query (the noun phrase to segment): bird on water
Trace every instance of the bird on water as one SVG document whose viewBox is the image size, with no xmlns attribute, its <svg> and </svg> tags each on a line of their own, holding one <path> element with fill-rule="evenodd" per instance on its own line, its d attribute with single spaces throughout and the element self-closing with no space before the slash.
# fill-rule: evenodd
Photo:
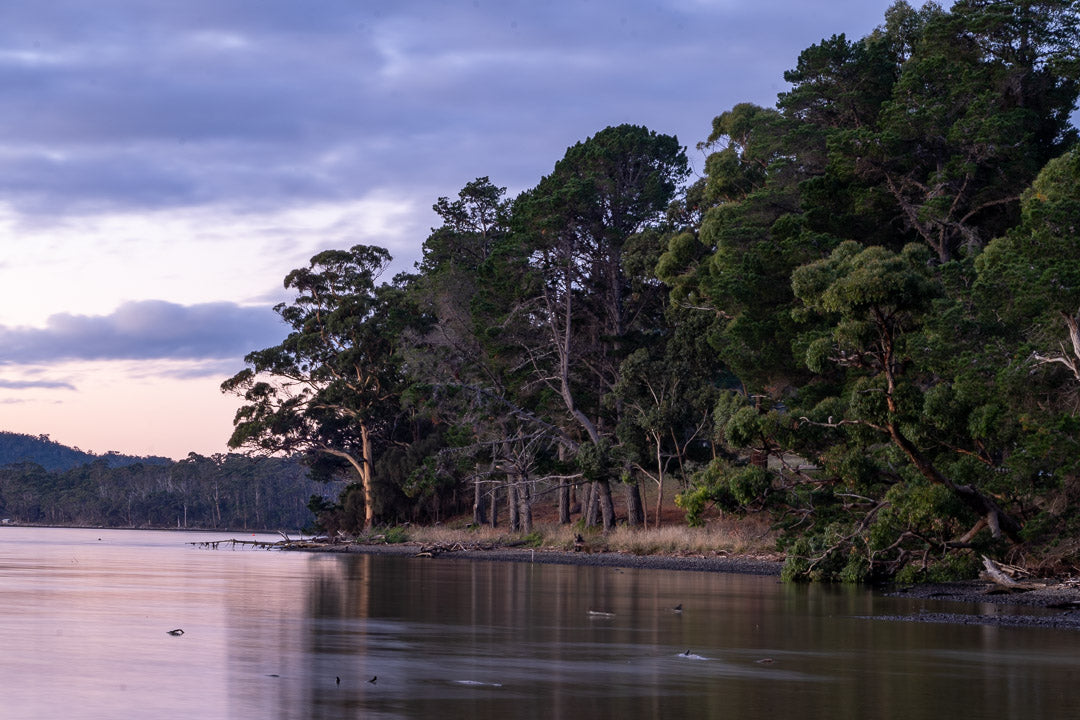
<svg viewBox="0 0 1080 720">
<path fill-rule="evenodd" d="M 184 634 L 184 630 L 179 628 L 167 631 L 168 634 L 174 636 L 180 636 Z"/>
</svg>

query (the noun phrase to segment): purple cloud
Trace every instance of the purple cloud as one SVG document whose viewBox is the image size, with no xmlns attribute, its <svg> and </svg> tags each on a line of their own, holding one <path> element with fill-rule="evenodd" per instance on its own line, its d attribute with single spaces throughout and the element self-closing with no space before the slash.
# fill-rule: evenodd
<svg viewBox="0 0 1080 720">
<path fill-rule="evenodd" d="M 56 0 L 45 3 L 6 3 L 0 6 L 0 80 L 5 92 L 0 114 L 0 193 L 17 211 L 31 215 L 223 204 L 254 209 L 363 196 L 376 188 L 408 190 L 423 195 L 426 205 L 482 174 L 519 190 L 534 184 L 571 145 L 608 125 L 630 122 L 675 135 L 690 148 L 708 135 L 712 117 L 742 101 L 772 104 L 800 50 L 834 33 L 867 34 L 879 23 L 893 0 L 840 0 L 828 3 L 676 0 L 560 3 L 412 0 L 388 4 L 330 0 L 313 4 L 289 0 L 231 3 L 197 0 L 179 3 Z"/>
<path fill-rule="evenodd" d="M 287 330 L 276 314 L 266 307 L 250 307 L 228 302 L 205 303 L 186 306 L 158 300 L 126 302 L 110 314 L 94 316 L 63 313 L 50 316 L 44 328 L 0 327 L 0 363 L 45 363 L 78 360 L 162 359 L 201 360 L 240 358 L 249 351 L 276 344 L 284 338 Z"/>
</svg>

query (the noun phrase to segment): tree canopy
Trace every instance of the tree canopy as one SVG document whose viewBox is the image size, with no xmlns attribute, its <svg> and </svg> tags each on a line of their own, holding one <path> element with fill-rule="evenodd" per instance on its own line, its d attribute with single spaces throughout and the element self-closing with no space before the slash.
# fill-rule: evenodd
<svg viewBox="0 0 1080 720">
<path fill-rule="evenodd" d="M 246 368 L 223 385 L 246 400 L 236 419 L 232 445 L 266 452 L 301 453 L 331 474 L 347 469 L 362 491 L 364 526 L 399 515 L 410 499 L 434 512 L 471 498 L 475 522 L 497 522 L 497 506 L 505 497 L 513 530 L 529 530 L 532 497 L 556 491 L 563 523 L 579 512 L 583 527 L 647 523 L 641 487 L 656 488 L 655 526 L 666 488 L 674 484 L 689 523 L 701 523 L 717 513 L 764 513 L 783 534 L 788 578 L 858 580 L 953 576 L 972 571 L 982 553 L 1047 569 L 1080 561 L 1080 540 L 1072 506 L 1079 494 L 1080 369 L 1080 162 L 1072 119 L 1080 87 L 1080 4 L 1074 0 L 961 0 L 950 8 L 897 2 L 865 37 L 832 36 L 804 50 L 784 78 L 790 85 L 772 109 L 744 102 L 718 114 L 700 148 L 706 155 L 704 176 L 691 179 L 685 150 L 676 138 L 631 124 L 605 128 L 569 148 L 550 173 L 515 198 L 484 176 L 434 204 L 442 223 L 429 234 L 415 273 L 376 284 L 389 256 L 373 246 L 323 253 L 285 279 L 296 299 L 277 308 L 290 332 L 280 345 L 249 354 Z M 625 512 L 615 506 L 616 489 L 625 491 Z"/>
</svg>

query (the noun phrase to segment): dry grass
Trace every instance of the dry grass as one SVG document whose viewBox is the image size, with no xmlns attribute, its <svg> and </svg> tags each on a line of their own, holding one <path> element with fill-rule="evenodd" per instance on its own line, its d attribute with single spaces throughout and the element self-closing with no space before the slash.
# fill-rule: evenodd
<svg viewBox="0 0 1080 720">
<path fill-rule="evenodd" d="M 423 544 L 452 544 L 456 543 L 469 544 L 505 544 L 510 537 L 504 528 L 492 528 L 488 526 L 472 527 L 467 528 L 453 525 L 436 525 L 432 526 L 416 525 L 409 525 L 406 531 L 410 541 L 419 542 Z"/>
<path fill-rule="evenodd" d="M 455 544 L 512 545 L 524 540 L 531 546 L 562 550 L 574 550 L 578 535 L 582 536 L 586 548 L 595 551 L 614 551 L 642 555 L 706 556 L 720 554 L 758 556 L 774 554 L 775 550 L 775 535 L 769 531 L 768 526 L 755 519 L 726 519 L 711 521 L 707 527 L 695 528 L 674 524 L 655 529 L 630 528 L 622 524 L 606 535 L 594 529 L 583 530 L 577 525 L 568 526 L 549 523 L 537 523 L 530 535 L 511 534 L 505 528 L 475 527 L 456 527 L 452 525 L 410 526 L 406 531 L 409 540 L 427 545 L 440 544 Z"/>
<path fill-rule="evenodd" d="M 500 518 L 504 524 L 497 528 L 470 526 L 471 516 L 458 517 L 434 526 L 410 525 L 396 530 L 408 540 L 426 545 L 507 546 L 525 544 L 530 547 L 558 550 L 615 551 L 639 555 L 710 556 L 719 554 L 762 557 L 776 557 L 776 534 L 770 531 L 768 521 L 761 517 L 710 517 L 705 527 L 691 528 L 686 525 L 684 511 L 674 505 L 674 492 L 665 493 L 661 528 L 654 528 L 655 487 L 645 486 L 643 494 L 650 525 L 648 529 L 631 528 L 620 522 L 612 532 L 604 534 L 596 528 L 583 529 L 579 522 L 569 525 L 560 525 L 557 521 L 557 510 L 553 503 L 538 502 L 533 506 L 534 530 L 531 534 L 510 533 L 505 524 L 505 510 Z M 581 535 L 583 547 L 576 540 Z"/>
<path fill-rule="evenodd" d="M 756 555 L 767 554 L 775 549 L 775 538 L 768 528 L 751 521 L 716 521 L 702 528 L 672 525 L 654 529 L 644 530 L 619 526 L 609 537 L 609 543 L 613 549 L 641 555 L 710 555 L 720 553 L 738 555 Z"/>
</svg>

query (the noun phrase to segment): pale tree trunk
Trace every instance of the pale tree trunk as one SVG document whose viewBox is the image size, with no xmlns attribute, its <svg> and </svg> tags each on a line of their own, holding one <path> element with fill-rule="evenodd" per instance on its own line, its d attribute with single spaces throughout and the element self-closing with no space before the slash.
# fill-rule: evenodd
<svg viewBox="0 0 1080 720">
<path fill-rule="evenodd" d="M 571 523 L 571 489 L 569 483 L 564 481 L 559 487 L 557 493 L 558 503 L 559 523 L 563 525 L 567 525 Z M 558 446 L 558 458 L 561 464 L 565 459 L 566 451 L 565 446 L 560 443 Z"/>
<path fill-rule="evenodd" d="M 474 481 L 473 506 L 473 524 L 477 526 L 484 524 L 485 506 L 485 498 L 483 490 L 482 478 L 478 473 Z"/>
<path fill-rule="evenodd" d="M 507 486 L 507 502 L 509 514 L 509 528 L 510 532 L 518 532 L 520 529 L 520 517 L 519 513 L 520 507 L 518 495 L 519 495 L 519 490 L 515 482 L 512 479 Z"/>
<path fill-rule="evenodd" d="M 604 531 L 607 532 L 614 528 L 615 522 L 615 516 L 614 505 L 610 482 L 607 480 L 601 480 L 596 483 L 598 490 L 598 498 L 603 526 Z"/>
<path fill-rule="evenodd" d="M 1066 324 L 1068 331 L 1070 348 L 1066 349 L 1064 342 L 1060 345 L 1061 353 L 1055 356 L 1045 356 L 1038 353 L 1033 354 L 1033 358 L 1040 364 L 1048 364 L 1055 363 L 1064 365 L 1071 371 L 1075 379 L 1080 381 L 1080 311 L 1075 316 L 1062 312 L 1060 313 Z"/>
<path fill-rule="evenodd" d="M 363 461 L 363 468 L 362 477 L 364 492 L 365 510 L 364 528 L 366 532 L 372 529 L 374 521 L 373 461 L 373 451 L 370 432 L 366 424 L 361 424 L 361 430 Z"/>
<path fill-rule="evenodd" d="M 361 431 L 362 451 L 363 455 L 360 459 L 346 452 L 326 447 L 320 448 L 323 452 L 343 459 L 349 463 L 357 473 L 364 497 L 364 529 L 369 530 L 373 527 L 374 513 L 374 496 L 372 479 L 373 475 L 372 470 L 373 449 L 369 429 L 363 423 L 360 427 Z"/>
<path fill-rule="evenodd" d="M 498 527 L 499 487 L 498 485 L 492 485 L 491 495 L 488 506 L 489 514 L 489 526 L 494 529 Z"/>
<path fill-rule="evenodd" d="M 656 439 L 657 457 L 657 481 L 658 489 L 654 519 L 653 527 L 658 529 L 661 525 L 662 508 L 664 489 L 664 466 L 661 453 L 661 443 L 658 435 Z"/>
<path fill-rule="evenodd" d="M 213 514 L 215 527 L 221 527 L 220 491 L 220 487 L 218 481 L 214 481 L 213 495 L 214 499 Z"/>
<path fill-rule="evenodd" d="M 571 497 L 569 484 L 565 483 L 559 486 L 557 493 L 558 503 L 559 524 L 563 525 L 567 525 L 571 523 Z"/>
<path fill-rule="evenodd" d="M 567 410 L 578 422 L 586 432 L 593 443 L 600 444 L 601 437 L 596 425 L 587 415 L 577 408 L 570 383 L 570 364 L 573 342 L 573 290 L 572 273 L 568 270 L 564 277 L 562 307 L 557 313 L 551 298 L 547 298 L 551 319 L 549 325 L 559 361 L 558 381 L 560 394 Z M 614 526 L 615 516 L 610 484 L 607 480 L 596 481 L 604 532 L 610 531 Z M 561 329 L 558 320 L 553 320 L 561 314 Z"/>
<path fill-rule="evenodd" d="M 518 488 L 519 510 L 519 520 L 522 532 L 527 533 L 532 532 L 533 526 L 533 517 L 531 503 L 531 493 L 529 481 L 523 477 Z"/>
</svg>

